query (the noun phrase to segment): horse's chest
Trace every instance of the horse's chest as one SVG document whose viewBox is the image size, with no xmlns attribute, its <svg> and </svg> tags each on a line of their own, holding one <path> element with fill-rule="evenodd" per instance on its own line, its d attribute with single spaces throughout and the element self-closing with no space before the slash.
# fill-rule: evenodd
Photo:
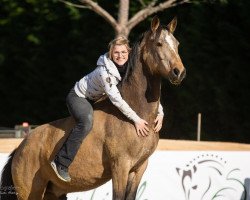
<svg viewBox="0 0 250 200">
<path fill-rule="evenodd" d="M 134 148 L 133 157 L 136 163 L 141 162 L 143 162 L 149 158 L 155 150 L 157 146 L 159 139 L 158 137 L 153 137 L 151 138 L 141 138 L 141 140 L 137 145 L 137 147 L 134 146 L 130 148 Z M 149 135 L 148 137 L 150 137 Z"/>
</svg>

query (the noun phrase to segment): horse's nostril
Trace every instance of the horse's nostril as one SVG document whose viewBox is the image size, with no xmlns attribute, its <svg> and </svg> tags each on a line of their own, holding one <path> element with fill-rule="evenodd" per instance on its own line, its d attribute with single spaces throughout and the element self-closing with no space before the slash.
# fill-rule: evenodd
<svg viewBox="0 0 250 200">
<path fill-rule="evenodd" d="M 173 69 L 173 73 L 175 76 L 179 76 L 180 71 L 176 68 Z"/>
</svg>

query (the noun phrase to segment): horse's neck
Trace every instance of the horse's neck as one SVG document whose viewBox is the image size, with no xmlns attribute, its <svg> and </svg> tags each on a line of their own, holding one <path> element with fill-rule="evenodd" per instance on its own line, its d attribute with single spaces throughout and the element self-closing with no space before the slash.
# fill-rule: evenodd
<svg viewBox="0 0 250 200">
<path fill-rule="evenodd" d="M 137 61 L 135 68 L 129 78 L 128 82 L 124 83 L 121 91 L 122 95 L 125 100 L 138 115 L 142 118 L 147 119 L 145 120 L 150 120 L 154 119 L 157 112 L 160 96 L 160 92 L 161 82 L 159 77 L 158 76 L 154 76 L 148 71 L 146 66 L 141 63 L 142 62 Z"/>
</svg>

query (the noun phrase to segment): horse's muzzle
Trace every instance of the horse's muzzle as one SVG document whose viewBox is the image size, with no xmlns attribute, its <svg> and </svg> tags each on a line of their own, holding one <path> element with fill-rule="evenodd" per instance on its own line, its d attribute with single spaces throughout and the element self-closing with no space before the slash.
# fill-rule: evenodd
<svg viewBox="0 0 250 200">
<path fill-rule="evenodd" d="M 182 71 L 181 71 L 177 68 L 173 68 L 175 69 L 172 69 L 169 75 L 169 79 L 172 84 L 179 85 L 185 77 L 186 75 L 186 70 L 184 67 Z"/>
</svg>

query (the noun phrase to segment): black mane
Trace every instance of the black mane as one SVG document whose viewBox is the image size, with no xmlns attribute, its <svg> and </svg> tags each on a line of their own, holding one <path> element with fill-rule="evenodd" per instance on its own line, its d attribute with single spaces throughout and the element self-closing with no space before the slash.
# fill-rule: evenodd
<svg viewBox="0 0 250 200">
<path fill-rule="evenodd" d="M 121 83 L 121 85 L 125 82 L 127 82 L 134 69 L 136 64 L 136 60 L 138 60 L 139 52 L 139 47 L 143 38 L 144 38 L 144 34 L 141 34 L 141 35 L 138 39 L 134 44 L 129 55 L 128 61 L 127 62 L 127 66 L 125 74 Z"/>
</svg>

